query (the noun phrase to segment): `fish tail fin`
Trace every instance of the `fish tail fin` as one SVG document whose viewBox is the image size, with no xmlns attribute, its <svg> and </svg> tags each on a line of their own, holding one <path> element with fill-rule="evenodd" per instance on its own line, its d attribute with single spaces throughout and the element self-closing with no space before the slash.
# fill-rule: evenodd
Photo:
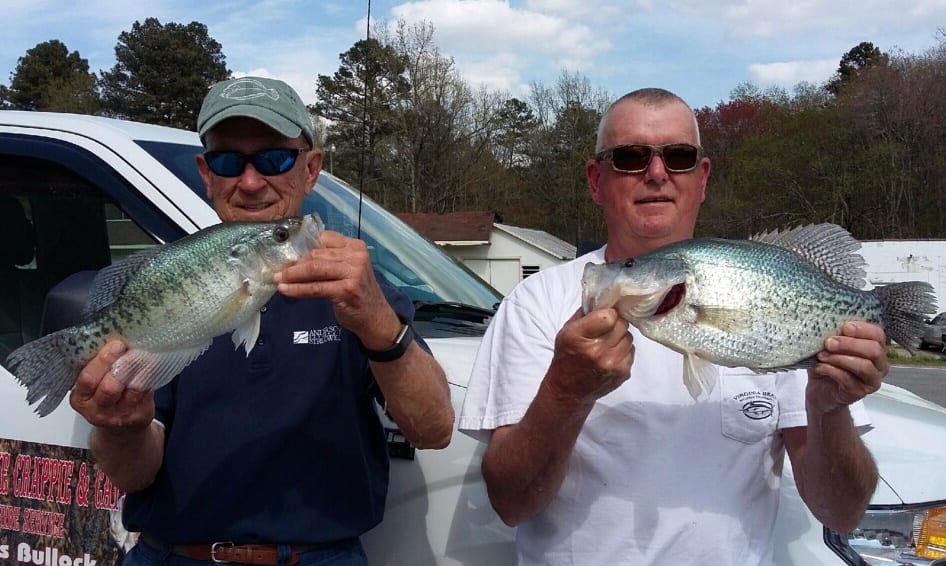
<svg viewBox="0 0 946 566">
<path fill-rule="evenodd" d="M 705 399 L 714 389 L 718 379 L 718 370 L 717 366 L 693 354 L 686 354 L 684 357 L 684 383 L 693 400 L 698 400 Z"/>
<path fill-rule="evenodd" d="M 46 416 L 58 407 L 66 395 L 73 388 L 84 361 L 75 355 L 76 348 L 69 345 L 75 343 L 76 328 L 71 327 L 47 335 L 21 346 L 8 355 L 5 365 L 21 384 L 28 389 L 26 400 L 31 405 L 42 399 L 34 411 L 41 416 Z"/>
<path fill-rule="evenodd" d="M 887 337 L 899 344 L 913 354 L 917 352 L 925 327 L 925 320 L 936 312 L 936 304 L 933 287 L 929 283 L 913 281 L 886 285 L 877 287 L 872 291 L 880 302 L 882 309 L 882 320 Z"/>
</svg>

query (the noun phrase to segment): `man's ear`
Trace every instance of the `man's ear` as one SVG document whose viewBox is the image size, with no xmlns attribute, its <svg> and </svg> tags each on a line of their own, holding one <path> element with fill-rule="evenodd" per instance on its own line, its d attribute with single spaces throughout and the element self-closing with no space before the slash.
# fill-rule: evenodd
<svg viewBox="0 0 946 566">
<path fill-rule="evenodd" d="M 324 156 L 321 149 L 313 149 L 305 153 L 307 171 L 306 194 L 310 194 L 313 190 L 321 170 Z"/>
<path fill-rule="evenodd" d="M 211 186 L 210 179 L 211 172 L 204 156 L 203 153 L 197 153 L 195 157 L 198 171 L 205 185 L 205 189 L 207 198 L 212 200 L 213 196 L 210 189 Z"/>
<path fill-rule="evenodd" d="M 586 181 L 593 200 L 596 204 L 601 205 L 603 198 L 600 191 L 599 181 L 600 177 L 600 162 L 592 159 L 586 162 Z"/>
</svg>

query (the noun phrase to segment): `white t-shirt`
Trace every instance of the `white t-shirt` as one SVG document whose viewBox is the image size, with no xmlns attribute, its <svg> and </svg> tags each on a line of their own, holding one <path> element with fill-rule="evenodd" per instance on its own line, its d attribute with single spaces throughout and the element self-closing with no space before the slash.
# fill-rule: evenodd
<svg viewBox="0 0 946 566">
<path fill-rule="evenodd" d="M 745 368 L 720 368 L 720 379 L 708 399 L 695 402 L 684 387 L 682 355 L 644 337 L 632 327 L 636 355 L 629 380 L 596 403 L 576 442 L 561 489 L 546 509 L 517 529 L 517 552 L 522 565 L 659 564 L 749 565 L 770 563 L 773 529 L 779 498 L 778 492 L 785 450 L 779 428 L 806 426 L 805 397 L 807 374 L 803 371 L 759 375 Z M 503 301 L 480 346 L 459 422 L 460 431 L 484 441 L 493 429 L 521 421 L 550 365 L 556 334 L 580 306 L 580 279 L 586 262 L 603 263 L 603 248 L 567 263 L 528 277 Z M 861 403 L 851 407 L 856 425 L 869 423 Z"/>
</svg>

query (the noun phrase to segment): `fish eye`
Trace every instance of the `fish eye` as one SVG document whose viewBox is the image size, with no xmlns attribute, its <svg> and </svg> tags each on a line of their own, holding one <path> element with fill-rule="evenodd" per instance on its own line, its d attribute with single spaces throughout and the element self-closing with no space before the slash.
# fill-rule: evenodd
<svg viewBox="0 0 946 566">
<path fill-rule="evenodd" d="M 274 228 L 273 233 L 273 237 L 275 241 L 281 243 L 287 241 L 289 238 L 289 232 L 287 227 L 283 225 Z"/>
<path fill-rule="evenodd" d="M 633 258 L 629 258 L 625 260 L 623 267 L 628 268 L 634 267 L 635 261 Z"/>
</svg>

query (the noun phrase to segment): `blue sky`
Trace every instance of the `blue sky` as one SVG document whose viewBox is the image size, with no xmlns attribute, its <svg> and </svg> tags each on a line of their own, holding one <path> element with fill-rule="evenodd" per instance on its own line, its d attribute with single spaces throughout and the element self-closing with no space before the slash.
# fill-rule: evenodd
<svg viewBox="0 0 946 566">
<path fill-rule="evenodd" d="M 758 85 L 791 87 L 800 81 L 823 82 L 835 71 L 842 54 L 862 41 L 870 41 L 885 51 L 921 53 L 937 44 L 937 28 L 946 29 L 946 0 L 566 0 L 372 0 L 371 21 L 375 25 L 400 19 L 432 22 L 441 53 L 454 58 L 458 70 L 470 84 L 525 98 L 533 81 L 552 87 L 563 70 L 581 73 L 594 85 L 616 95 L 644 86 L 659 86 L 675 91 L 696 108 L 727 100 L 734 87 L 748 80 Z M 316 75 L 333 73 L 338 67 L 338 55 L 364 37 L 368 0 L 198 0 L 85 0 L 76 3 L 59 0 L 0 0 L 4 18 L 0 24 L 0 83 L 7 84 L 19 58 L 38 43 L 56 38 L 88 60 L 92 72 L 111 68 L 118 36 L 135 22 L 156 16 L 162 23 L 198 21 L 207 25 L 211 36 L 222 44 L 229 68 L 237 75 L 254 74 L 280 78 L 292 84 L 309 103 L 314 100 Z"/>
</svg>

